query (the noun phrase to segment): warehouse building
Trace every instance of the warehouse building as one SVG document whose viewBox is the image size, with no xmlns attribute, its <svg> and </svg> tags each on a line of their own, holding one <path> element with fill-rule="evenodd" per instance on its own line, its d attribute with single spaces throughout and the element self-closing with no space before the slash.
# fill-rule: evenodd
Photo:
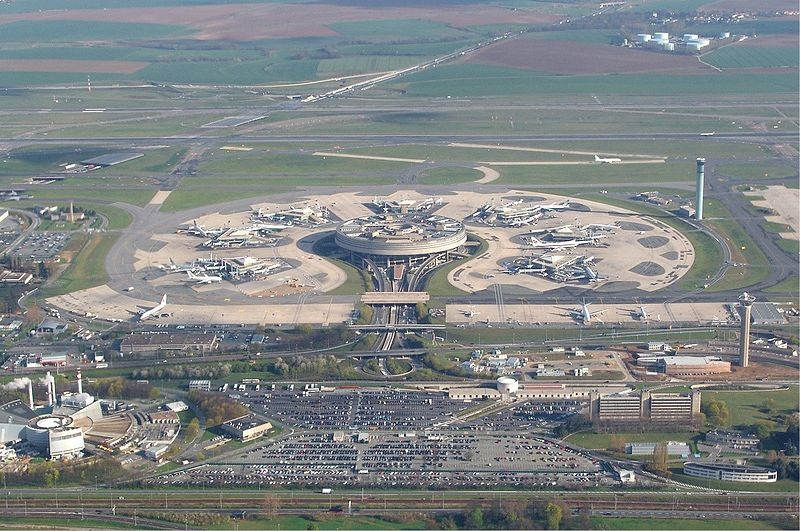
<svg viewBox="0 0 800 531">
<path fill-rule="evenodd" d="M 216 334 L 181 333 L 153 334 L 130 334 L 123 338 L 120 344 L 120 352 L 125 353 L 171 351 L 182 351 L 193 350 L 201 352 L 213 351 L 217 346 Z"/>
<path fill-rule="evenodd" d="M 650 393 L 645 391 L 640 394 L 622 394 L 606 396 L 601 396 L 597 393 L 592 393 L 591 399 L 590 418 L 602 424 L 655 423 L 681 424 L 688 425 L 692 423 L 696 414 L 700 413 L 701 394 L 695 391 L 687 394 L 669 393 Z"/>
<path fill-rule="evenodd" d="M 626 453 L 630 455 L 653 455 L 657 446 L 662 443 L 650 442 L 640 442 L 638 443 L 630 443 L 626 444 Z M 666 444 L 667 455 L 676 455 L 686 459 L 690 454 L 690 449 L 687 443 L 681 442 L 668 441 Z"/>
<path fill-rule="evenodd" d="M 259 419 L 253 415 L 247 415 L 225 422 L 221 426 L 224 431 L 240 441 L 248 441 L 261 436 L 272 428 L 271 422 Z"/>
</svg>

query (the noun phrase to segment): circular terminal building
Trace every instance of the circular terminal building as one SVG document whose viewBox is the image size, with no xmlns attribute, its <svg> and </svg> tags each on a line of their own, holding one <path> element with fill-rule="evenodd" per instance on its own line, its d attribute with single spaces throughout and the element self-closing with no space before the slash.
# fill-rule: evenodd
<svg viewBox="0 0 800 531">
<path fill-rule="evenodd" d="M 51 458 L 80 453 L 84 448 L 84 440 L 83 431 L 80 427 L 73 425 L 73 419 L 69 416 L 63 415 L 49 414 L 36 417 L 30 420 L 25 429 L 25 438 L 27 442 L 44 454 Z"/>
<path fill-rule="evenodd" d="M 349 220 L 341 224 L 336 230 L 335 241 L 338 246 L 348 251 L 353 255 L 358 255 L 388 264 L 397 263 L 411 264 L 435 256 L 443 256 L 447 261 L 449 253 L 461 249 L 468 240 L 464 224 L 454 219 L 441 216 L 416 213 L 407 214 L 385 214 L 361 217 Z"/>
</svg>

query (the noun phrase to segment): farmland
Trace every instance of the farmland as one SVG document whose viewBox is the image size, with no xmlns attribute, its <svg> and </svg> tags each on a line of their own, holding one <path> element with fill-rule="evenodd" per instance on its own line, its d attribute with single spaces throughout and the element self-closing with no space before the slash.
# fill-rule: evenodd
<svg viewBox="0 0 800 531">
<path fill-rule="evenodd" d="M 788 47 L 771 47 L 734 45 L 716 50 L 704 56 L 704 61 L 722 69 L 745 68 L 763 68 L 798 67 L 798 58 L 797 49 Z"/>
</svg>

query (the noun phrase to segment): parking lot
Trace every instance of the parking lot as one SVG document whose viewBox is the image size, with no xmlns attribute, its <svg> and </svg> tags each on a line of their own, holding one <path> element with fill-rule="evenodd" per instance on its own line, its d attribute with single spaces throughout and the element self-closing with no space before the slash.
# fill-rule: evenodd
<svg viewBox="0 0 800 531">
<path fill-rule="evenodd" d="M 34 232 L 24 240 L 16 250 L 15 255 L 19 256 L 24 259 L 47 259 L 52 258 L 58 254 L 64 247 L 70 239 L 70 234 L 65 232 Z"/>
<path fill-rule="evenodd" d="M 344 433 L 322 432 L 294 434 L 274 443 L 248 449 L 220 464 L 204 465 L 184 471 L 171 473 L 149 480 L 152 485 L 220 486 L 231 485 L 298 486 L 322 485 L 444 488 L 469 486 L 507 486 L 548 488 L 610 486 L 616 481 L 604 473 L 596 460 L 557 442 L 528 434 L 514 433 L 481 434 L 461 432 L 413 433 L 392 433 L 373 431 L 366 433 Z"/>
<path fill-rule="evenodd" d="M 248 404 L 254 411 L 294 427 L 321 430 L 364 429 L 398 430 L 424 429 L 439 421 L 443 420 L 466 407 L 464 402 L 449 399 L 445 393 L 430 393 L 396 390 L 340 390 L 332 392 L 316 393 L 305 393 L 298 391 L 278 391 L 252 395 L 248 399 Z"/>
</svg>

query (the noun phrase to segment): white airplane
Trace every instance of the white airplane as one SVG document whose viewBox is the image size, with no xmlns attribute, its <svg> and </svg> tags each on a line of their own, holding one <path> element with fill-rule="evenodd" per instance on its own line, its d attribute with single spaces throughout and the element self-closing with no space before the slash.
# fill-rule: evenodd
<svg viewBox="0 0 800 531">
<path fill-rule="evenodd" d="M 542 204 L 537 205 L 539 209 L 547 211 L 552 210 L 563 210 L 569 208 L 570 202 L 569 199 L 560 203 Z"/>
<path fill-rule="evenodd" d="M 468 317 L 472 317 L 480 314 L 481 313 L 473 310 L 464 310 L 463 309 L 462 314 Z"/>
<path fill-rule="evenodd" d="M 713 136 L 717 133 L 714 131 L 710 131 L 712 132 L 702 132 L 701 131 L 700 136 Z"/>
<path fill-rule="evenodd" d="M 649 317 L 649 315 L 645 308 L 641 305 L 638 309 L 637 316 L 641 321 L 647 321 Z"/>
<path fill-rule="evenodd" d="M 572 315 L 582 323 L 587 324 L 591 323 L 592 319 L 596 319 L 598 322 L 602 323 L 602 319 L 596 318 L 601 315 L 607 311 L 607 309 L 598 310 L 593 312 L 589 310 L 589 303 L 584 302 L 580 309 L 571 310 Z"/>
<path fill-rule="evenodd" d="M 163 270 L 167 270 L 170 272 L 184 272 L 193 271 L 197 269 L 196 267 L 192 266 L 179 266 L 172 260 L 174 259 L 169 258 L 170 266 L 158 266 Z"/>
<path fill-rule="evenodd" d="M 599 157 L 598 155 L 594 155 L 594 160 L 595 162 L 604 163 L 617 163 L 622 162 L 622 158 L 609 157 L 603 158 L 605 157 Z"/>
<path fill-rule="evenodd" d="M 187 271 L 188 279 L 191 280 L 196 281 L 197 284 L 209 284 L 213 282 L 220 282 L 223 280 L 221 276 L 213 275 L 208 275 L 204 273 L 200 275 L 196 275 L 191 271 Z"/>
<path fill-rule="evenodd" d="M 585 274 L 589 281 L 590 282 L 600 282 L 607 279 L 601 276 L 594 270 L 588 265 L 584 265 L 583 268 Z"/>
<path fill-rule="evenodd" d="M 168 295 L 164 294 L 160 303 L 154 307 L 148 310 L 140 312 L 139 321 L 144 321 L 149 319 L 153 317 L 157 317 L 159 312 L 166 307 L 167 303 L 167 296 Z"/>
<path fill-rule="evenodd" d="M 544 242 L 535 237 L 531 237 L 526 239 L 527 244 L 532 248 L 555 249 L 565 249 L 574 248 L 583 245 L 594 244 L 595 240 L 579 240 L 575 239 L 561 242 Z"/>
<path fill-rule="evenodd" d="M 601 224 L 594 223 L 588 224 L 581 227 L 581 229 L 594 230 L 601 230 L 612 231 L 620 228 L 616 225 L 610 224 Z"/>
</svg>

